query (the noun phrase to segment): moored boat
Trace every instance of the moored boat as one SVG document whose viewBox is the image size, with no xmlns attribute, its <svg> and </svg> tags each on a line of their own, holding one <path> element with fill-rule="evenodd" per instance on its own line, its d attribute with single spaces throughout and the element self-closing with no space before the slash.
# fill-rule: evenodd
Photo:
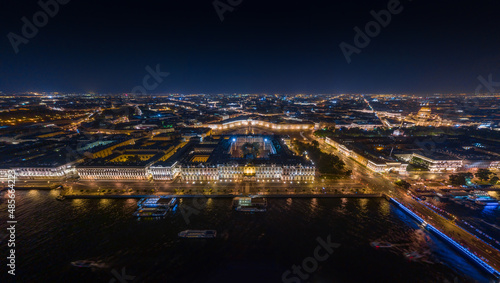
<svg viewBox="0 0 500 283">
<path fill-rule="evenodd" d="M 375 241 L 370 243 L 371 246 L 377 248 L 391 248 L 392 246 L 392 244 L 388 242 L 379 242 Z"/>
<path fill-rule="evenodd" d="M 265 207 L 249 206 L 239 206 L 235 208 L 236 211 L 243 212 L 265 212 L 266 210 L 266 208 Z"/>
<path fill-rule="evenodd" d="M 236 211 L 243 212 L 263 212 L 267 211 L 267 201 L 265 198 L 259 197 L 238 197 L 233 200 L 233 207 L 234 205 Z"/>
<path fill-rule="evenodd" d="M 424 256 L 415 251 L 411 252 L 405 253 L 405 257 L 410 260 L 413 261 L 419 260 L 420 259 Z"/>
<path fill-rule="evenodd" d="M 134 216 L 139 217 L 162 217 L 166 215 L 168 213 L 169 209 L 160 208 L 152 207 L 140 207 L 134 214 Z"/>
</svg>

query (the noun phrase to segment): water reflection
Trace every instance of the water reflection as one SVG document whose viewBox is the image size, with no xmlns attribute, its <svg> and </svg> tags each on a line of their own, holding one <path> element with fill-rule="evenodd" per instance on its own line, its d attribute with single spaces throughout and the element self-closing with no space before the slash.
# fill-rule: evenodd
<svg viewBox="0 0 500 283">
<path fill-rule="evenodd" d="M 110 200 L 108 199 L 101 199 L 99 202 L 99 208 L 105 208 L 109 206 L 110 204 Z"/>
<path fill-rule="evenodd" d="M 137 201 L 134 199 L 126 199 L 125 202 L 125 206 L 123 207 L 133 207 L 137 206 Z"/>
<path fill-rule="evenodd" d="M 360 198 L 358 204 L 359 202 L 360 209 L 361 211 L 366 213 L 367 211 L 367 206 L 369 199 L 365 198 Z"/>
<path fill-rule="evenodd" d="M 345 209 L 348 202 L 348 198 L 341 198 L 341 209 Z"/>
<path fill-rule="evenodd" d="M 318 207 L 318 202 L 317 198 L 312 198 L 310 204 L 311 212 L 316 212 L 316 211 Z"/>
<path fill-rule="evenodd" d="M 213 200 L 212 198 L 208 198 L 206 202 L 206 208 L 208 209 L 212 209 L 213 205 Z"/>
<path fill-rule="evenodd" d="M 382 216 L 388 216 L 390 214 L 391 206 L 389 202 L 385 201 L 386 202 L 382 201 L 384 202 L 379 202 L 379 210 Z"/>
<path fill-rule="evenodd" d="M 40 196 L 40 194 L 38 190 L 29 190 L 27 196 L 31 198 L 38 199 Z"/>
<path fill-rule="evenodd" d="M 83 209 L 84 207 L 84 201 L 81 199 L 72 199 L 71 201 L 71 205 L 79 210 Z"/>
</svg>

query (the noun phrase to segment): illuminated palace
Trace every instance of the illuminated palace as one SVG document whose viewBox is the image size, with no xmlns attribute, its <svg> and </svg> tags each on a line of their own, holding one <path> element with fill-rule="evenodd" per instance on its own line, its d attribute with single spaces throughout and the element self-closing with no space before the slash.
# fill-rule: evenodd
<svg viewBox="0 0 500 283">
<path fill-rule="evenodd" d="M 262 117 L 244 116 L 241 116 L 233 118 L 224 120 L 218 123 L 204 125 L 215 131 L 222 131 L 233 130 L 237 128 L 244 127 L 260 127 L 269 129 L 275 131 L 286 131 L 311 130 L 319 125 L 309 122 L 300 120 L 289 120 L 275 119 L 267 118 L 270 120 L 262 120 Z"/>
<path fill-rule="evenodd" d="M 150 170 L 153 179 L 167 180 L 177 177 L 187 181 L 313 181 L 315 176 L 315 168 L 312 163 L 299 156 L 294 155 L 279 136 L 256 135 L 250 136 L 238 135 L 236 136 L 216 136 L 206 139 L 202 142 L 192 141 L 170 159 L 163 162 L 158 162 L 151 166 Z"/>
<path fill-rule="evenodd" d="M 443 125 L 450 126 L 452 122 L 450 121 L 444 120 L 439 116 L 436 114 L 432 114 L 431 112 L 431 108 L 427 107 L 423 107 L 415 114 L 409 114 L 405 119 L 404 117 L 404 121 L 413 125 L 420 126 L 434 126 L 438 127 Z"/>
<path fill-rule="evenodd" d="M 158 141 L 147 139 L 142 139 L 130 144 L 116 148 L 106 156 L 90 159 L 76 166 L 76 171 L 81 179 L 94 180 L 118 180 L 123 179 L 148 180 L 172 180 L 176 178 L 187 181 L 313 181 L 315 176 L 315 168 L 313 164 L 302 157 L 294 155 L 285 144 L 283 139 L 278 136 L 270 135 L 255 135 L 251 136 L 241 135 L 232 136 L 215 136 L 206 138 L 202 141 L 198 138 L 193 138 L 189 142 L 175 141 Z"/>
</svg>

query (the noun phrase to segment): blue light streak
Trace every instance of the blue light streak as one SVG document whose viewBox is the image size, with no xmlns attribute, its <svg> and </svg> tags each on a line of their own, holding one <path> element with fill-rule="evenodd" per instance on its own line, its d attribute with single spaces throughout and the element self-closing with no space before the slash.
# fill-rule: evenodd
<svg viewBox="0 0 500 283">
<path fill-rule="evenodd" d="M 426 228 L 430 231 L 433 232 L 449 243 L 471 259 L 484 269 L 497 278 L 500 277 L 500 272 L 495 269 L 474 254 L 440 231 L 436 228 L 429 224 L 426 224 Z M 391 197 L 390 200 L 396 204 L 400 208 L 414 218 L 420 223 L 418 224 L 426 223 L 424 220 L 412 211 Z"/>
</svg>

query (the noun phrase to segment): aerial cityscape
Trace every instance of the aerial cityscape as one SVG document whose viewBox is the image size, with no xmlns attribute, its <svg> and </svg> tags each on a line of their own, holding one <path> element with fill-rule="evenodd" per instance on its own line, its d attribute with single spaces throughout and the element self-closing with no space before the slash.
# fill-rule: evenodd
<svg viewBox="0 0 500 283">
<path fill-rule="evenodd" d="M 337 5 L 324 1 L 275 3 L 215 0 L 204 3 L 181 3 L 154 1 L 150 3 L 44 0 L 38 2 L 5 4 L 0 74 L 0 248 L 2 259 L 0 282 L 489 282 L 500 281 L 500 71 L 498 29 L 500 22 L 491 1 L 424 4 L 417 1 L 354 1 Z"/>
</svg>

